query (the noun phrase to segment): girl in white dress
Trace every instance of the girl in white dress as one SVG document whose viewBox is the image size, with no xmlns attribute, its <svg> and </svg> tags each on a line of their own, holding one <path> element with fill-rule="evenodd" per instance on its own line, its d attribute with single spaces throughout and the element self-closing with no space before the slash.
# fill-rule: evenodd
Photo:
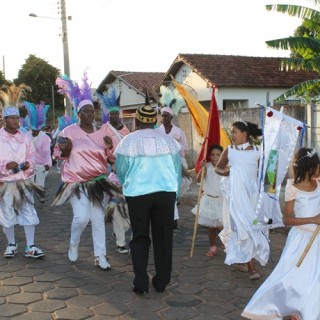
<svg viewBox="0 0 320 320">
<path fill-rule="evenodd" d="M 208 153 L 210 158 L 210 162 L 203 161 L 202 167 L 197 176 L 197 182 L 200 182 L 202 169 L 204 171 L 203 182 L 202 186 L 203 194 L 200 202 L 198 224 L 208 227 L 208 234 L 210 242 L 210 248 L 206 255 L 209 257 L 213 257 L 217 252 L 216 240 L 218 231 L 222 231 L 222 213 L 223 209 L 222 208 L 223 200 L 221 190 L 221 177 L 215 173 L 215 167 L 222 153 L 223 149 L 220 145 L 212 145 L 210 148 Z M 197 205 L 192 209 L 192 213 L 197 214 Z"/>
<path fill-rule="evenodd" d="M 270 250 L 267 234 L 266 236 L 263 231 L 253 227 L 259 191 L 258 186 L 258 175 L 259 149 L 250 144 L 249 138 L 256 138 L 262 135 L 262 130 L 255 124 L 249 122 L 237 121 L 231 125 L 231 137 L 234 144 L 225 149 L 215 169 L 217 174 L 228 177 L 223 179 L 222 186 L 222 191 L 224 199 L 224 213 L 223 230 L 219 235 L 226 248 L 226 256 L 225 263 L 229 265 L 246 263 L 249 273 L 249 278 L 252 280 L 261 278 L 255 269 L 254 258 L 263 266 L 268 262 Z"/>
<path fill-rule="evenodd" d="M 288 179 L 285 194 L 285 203 L 283 221 L 285 225 L 293 226 L 290 231 L 280 259 L 277 265 L 271 274 L 257 291 L 252 298 L 244 310 L 241 316 L 251 319 L 282 319 L 283 317 L 291 315 L 292 319 L 320 320 L 320 234 L 318 234 L 310 249 L 299 267 L 296 266 L 313 233 L 317 226 L 320 225 L 320 189 L 319 182 L 314 178 L 319 177 L 319 158 L 317 154 L 314 150 L 306 148 L 300 148 L 296 155 L 293 167 L 294 175 L 295 179 Z"/>
</svg>

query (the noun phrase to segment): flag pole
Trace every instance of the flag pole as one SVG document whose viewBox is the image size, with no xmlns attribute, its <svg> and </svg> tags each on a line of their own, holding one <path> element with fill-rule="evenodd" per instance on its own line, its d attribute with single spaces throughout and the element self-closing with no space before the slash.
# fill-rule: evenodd
<svg viewBox="0 0 320 320">
<path fill-rule="evenodd" d="M 203 184 L 204 172 L 205 172 L 204 167 L 201 168 L 200 185 L 198 194 L 197 207 L 196 216 L 195 218 L 193 234 L 192 243 L 190 253 L 190 257 L 194 256 L 193 255 L 196 237 L 198 224 L 199 217 L 200 201 L 202 197 L 202 188 Z M 207 127 L 206 130 L 206 134 L 204 143 L 205 145 L 204 147 L 203 160 L 206 160 L 207 156 L 208 140 L 210 126 L 212 113 L 211 106 L 212 108 L 212 103 L 210 103 L 210 107 Z M 213 86 L 212 91 L 213 89 L 212 95 L 214 94 L 215 86 Z"/>
<path fill-rule="evenodd" d="M 307 245 L 296 266 L 299 267 L 300 267 L 300 266 L 309 250 L 311 247 L 314 241 L 320 230 L 320 226 L 319 224 L 313 233 L 312 236 Z"/>
<path fill-rule="evenodd" d="M 193 255 L 196 237 L 198 224 L 199 216 L 200 201 L 202 197 L 202 188 L 203 184 L 204 172 L 205 172 L 204 167 L 201 168 L 200 185 L 198 195 L 197 206 L 196 215 L 194 225 L 193 235 L 191 249 L 190 253 L 190 257 L 194 256 Z M 203 160 L 207 159 L 206 158 L 208 141 L 208 127 L 207 129 L 206 138 L 204 143 L 205 143 L 204 153 Z"/>
</svg>

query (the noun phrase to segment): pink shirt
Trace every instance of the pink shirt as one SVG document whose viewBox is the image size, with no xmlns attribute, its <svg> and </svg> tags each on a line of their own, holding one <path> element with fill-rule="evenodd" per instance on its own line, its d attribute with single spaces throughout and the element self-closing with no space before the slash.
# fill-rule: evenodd
<svg viewBox="0 0 320 320">
<path fill-rule="evenodd" d="M 0 182 L 14 181 L 25 180 L 32 178 L 34 172 L 35 150 L 34 146 L 31 140 L 24 134 L 19 130 L 15 134 L 11 134 L 4 130 L 4 128 L 0 128 Z M 29 168 L 23 172 L 22 170 L 17 173 L 13 173 L 12 170 L 6 170 L 6 164 L 13 161 L 19 164 L 28 161 L 29 163 Z"/>
<path fill-rule="evenodd" d="M 109 122 L 106 122 L 102 127 L 103 129 L 104 127 L 106 131 L 108 136 L 111 137 L 111 138 L 113 142 L 113 150 L 117 147 L 122 138 L 130 133 L 129 129 L 124 125 L 123 124 L 123 128 L 120 130 L 118 130 L 112 126 Z"/>
<path fill-rule="evenodd" d="M 108 149 L 107 151 L 103 138 L 108 135 L 106 129 L 103 127 L 92 133 L 87 133 L 80 128 L 78 124 L 72 124 L 62 130 L 59 136 L 69 138 L 72 142 L 72 148 L 69 158 L 61 158 L 61 151 L 56 143 L 54 149 L 54 155 L 56 158 L 65 160 L 61 172 L 61 178 L 63 182 L 81 182 L 88 181 L 103 174 L 108 174 L 107 167 L 107 156 L 113 157 Z"/>
<path fill-rule="evenodd" d="M 39 132 L 38 136 L 34 137 L 32 135 L 32 131 L 28 131 L 26 134 L 32 141 L 36 150 L 35 160 L 35 164 L 40 165 L 48 165 L 50 168 L 52 165 L 51 152 L 50 147 L 51 141 L 47 134 L 41 131 Z"/>
</svg>

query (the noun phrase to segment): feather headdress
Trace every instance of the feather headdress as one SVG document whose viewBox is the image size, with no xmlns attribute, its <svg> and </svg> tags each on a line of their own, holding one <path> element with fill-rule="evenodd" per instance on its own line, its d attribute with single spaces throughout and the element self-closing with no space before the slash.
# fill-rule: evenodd
<svg viewBox="0 0 320 320">
<path fill-rule="evenodd" d="M 42 101 L 37 105 L 27 101 L 24 101 L 24 105 L 27 110 L 29 118 L 30 128 L 33 130 L 39 130 L 43 127 L 45 126 L 47 118 L 47 113 L 50 107 L 50 105 L 44 105 L 46 104 Z"/>
<path fill-rule="evenodd" d="M 22 128 L 29 129 L 30 127 L 30 120 L 28 115 L 26 115 L 25 118 L 21 117 L 20 118 L 19 123 L 20 121 L 20 125 Z"/>
<path fill-rule="evenodd" d="M 162 112 L 166 111 L 173 115 L 178 115 L 182 107 L 186 105 L 184 100 L 176 89 L 173 90 L 163 85 L 160 88 L 160 92 L 161 96 L 160 101 L 163 107 Z"/>
<path fill-rule="evenodd" d="M 79 112 L 82 107 L 87 104 L 93 105 L 92 98 L 91 88 L 88 82 L 87 72 L 85 72 L 80 84 L 72 80 L 66 75 L 60 75 L 56 80 L 56 84 L 59 88 L 58 93 L 63 94 L 66 96 L 75 109 Z"/>
<path fill-rule="evenodd" d="M 2 106 L 2 109 L 3 117 L 6 117 L 12 115 L 19 115 L 19 105 L 20 101 L 24 98 L 26 98 L 26 95 L 27 91 L 32 91 L 30 87 L 24 84 L 20 84 L 19 86 L 14 85 L 16 84 L 12 84 L 10 85 L 2 85 L 0 89 L 0 102 Z"/>
<path fill-rule="evenodd" d="M 77 113 L 75 109 L 73 108 L 72 116 L 70 116 L 66 114 L 57 118 L 58 120 L 58 129 L 60 133 L 65 127 L 66 127 L 74 123 L 77 123 L 78 119 L 77 117 Z"/>
<path fill-rule="evenodd" d="M 100 103 L 101 107 L 102 117 L 102 123 L 106 123 L 109 119 L 109 113 L 112 112 L 120 112 L 120 103 L 121 91 L 119 95 L 118 96 L 115 86 L 111 85 L 110 84 L 107 91 L 104 91 L 102 95 L 97 92 L 96 93 L 97 98 Z"/>
</svg>

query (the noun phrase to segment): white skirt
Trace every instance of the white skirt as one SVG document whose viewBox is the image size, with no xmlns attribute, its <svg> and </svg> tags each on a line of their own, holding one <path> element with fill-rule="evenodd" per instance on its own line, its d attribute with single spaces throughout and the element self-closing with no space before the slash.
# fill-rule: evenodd
<svg viewBox="0 0 320 320">
<path fill-rule="evenodd" d="M 201 225 L 209 227 L 222 227 L 223 225 L 222 213 L 223 209 L 223 198 L 221 197 L 214 197 L 203 194 L 203 195 L 200 201 L 199 215 L 198 220 L 198 224 Z M 197 205 L 190 211 L 195 214 L 197 213 Z"/>
<path fill-rule="evenodd" d="M 298 319 L 309 320 L 320 320 L 320 255 L 320 235 L 318 235 L 302 263 L 299 268 L 296 266 L 313 233 L 301 229 L 301 227 L 293 227 L 290 231 L 279 262 L 271 274 L 256 292 L 243 311 L 242 316 L 251 319 L 281 319 L 286 316 L 295 315 Z"/>
</svg>

